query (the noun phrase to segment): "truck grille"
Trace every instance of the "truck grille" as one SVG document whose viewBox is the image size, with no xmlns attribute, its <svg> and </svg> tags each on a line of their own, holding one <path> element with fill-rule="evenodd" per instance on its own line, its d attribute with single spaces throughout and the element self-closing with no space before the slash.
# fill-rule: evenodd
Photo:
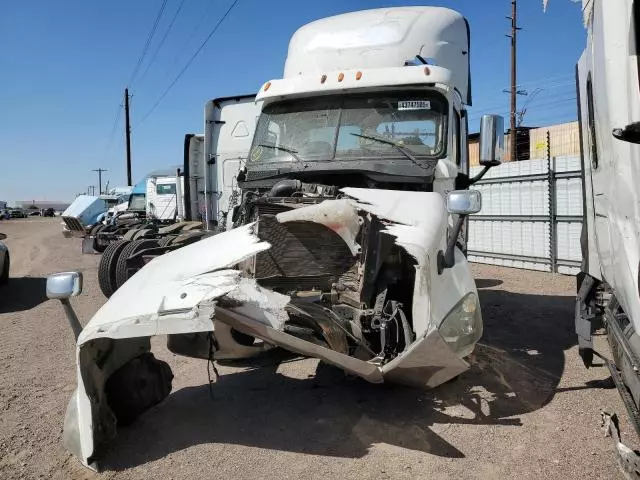
<svg viewBox="0 0 640 480">
<path fill-rule="evenodd" d="M 349 270 L 356 260 L 343 240 L 333 231 L 322 225 L 311 222 L 299 221 L 279 223 L 273 215 L 260 215 L 257 228 L 257 234 L 260 239 L 271 244 L 271 249 L 256 255 L 254 269 L 255 278 L 274 287 L 280 285 L 283 289 L 300 290 L 306 287 L 317 288 L 325 291 L 330 290 L 332 284 L 344 273 Z"/>
<path fill-rule="evenodd" d="M 64 216 L 62 218 L 65 224 L 70 231 L 73 231 L 84 232 L 84 228 L 78 219 L 74 217 L 70 217 Z"/>
</svg>

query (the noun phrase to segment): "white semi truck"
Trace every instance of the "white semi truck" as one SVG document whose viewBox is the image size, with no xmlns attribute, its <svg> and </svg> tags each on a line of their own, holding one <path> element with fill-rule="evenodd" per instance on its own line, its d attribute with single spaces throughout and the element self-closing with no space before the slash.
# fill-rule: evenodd
<svg viewBox="0 0 640 480">
<path fill-rule="evenodd" d="M 64 429 L 64 445 L 86 465 L 96 469 L 103 444 L 115 436 L 117 425 L 128 423 L 170 394 L 173 375 L 169 366 L 151 354 L 150 336 L 167 334 L 169 349 L 178 354 L 209 360 L 251 357 L 275 346 L 320 359 L 373 383 L 394 382 L 433 388 L 469 369 L 468 357 L 482 333 L 482 318 L 475 284 L 465 254 L 465 216 L 481 209 L 481 196 L 467 188 L 481 177 L 468 178 L 467 106 L 471 104 L 469 24 L 460 14 L 449 9 L 430 7 L 400 7 L 355 12 L 319 20 L 299 28 L 291 40 L 283 78 L 266 82 L 255 97 L 224 99 L 207 103 L 204 145 L 187 137 L 184 151 L 203 149 L 202 163 L 185 172 L 185 189 L 191 190 L 188 210 L 203 212 L 208 227 L 221 232 L 152 260 L 125 282 L 82 329 L 68 301 L 82 290 L 82 275 L 74 271 L 50 276 L 47 282 L 47 296 L 61 300 L 77 340 L 78 386 L 69 404 Z M 501 117 L 485 116 L 481 128 L 481 160 L 486 170 L 499 163 L 503 153 L 503 122 Z"/>
<path fill-rule="evenodd" d="M 640 434 L 640 205 L 638 189 L 640 178 L 640 75 L 638 52 L 640 48 L 640 2 L 632 0 L 583 0 L 584 19 L 587 30 L 587 46 L 577 65 L 577 80 L 583 166 L 583 197 L 584 217 L 582 239 L 583 260 L 581 273 L 578 277 L 578 291 L 576 307 L 576 324 L 580 353 L 587 367 L 592 365 L 594 354 L 592 335 L 595 328 L 605 325 L 613 359 L 605 361 L 624 402 L 636 431 Z M 620 455 L 627 471 L 640 472 L 640 463 L 637 456 L 617 442 Z M 609 422 L 616 438 L 615 426 Z"/>
</svg>

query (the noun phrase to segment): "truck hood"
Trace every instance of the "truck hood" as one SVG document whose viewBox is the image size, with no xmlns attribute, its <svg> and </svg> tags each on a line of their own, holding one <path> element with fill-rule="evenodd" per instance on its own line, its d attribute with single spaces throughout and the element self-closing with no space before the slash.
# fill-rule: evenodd
<svg viewBox="0 0 640 480">
<path fill-rule="evenodd" d="M 224 326 L 303 355 L 319 358 L 373 383 L 380 383 L 386 380 L 417 386 L 434 387 L 465 371 L 469 365 L 450 349 L 438 331 L 439 323 L 464 295 L 477 291 L 464 256 L 458 251 L 454 267 L 438 274 L 436 253 L 446 244 L 447 216 L 442 197 L 436 193 L 409 192 L 345 188 L 342 192 L 350 198 L 331 200 L 276 215 L 277 222 L 311 222 L 323 225 L 338 234 L 354 254 L 358 251 L 359 212 L 374 215 L 383 221 L 386 233 L 396 238 L 395 243 L 416 259 L 416 272 L 412 310 L 415 339 L 406 350 L 384 365 L 373 360 L 365 361 L 294 336 L 284 331 L 288 307 L 297 306 L 289 297 L 264 288 L 236 268 L 237 264 L 271 248 L 270 244 L 259 239 L 252 224 L 212 236 L 154 259 L 126 282 L 94 316 L 81 333 L 77 343 L 78 388 L 70 402 L 64 432 L 65 446 L 88 466 L 94 463 L 96 444 L 115 436 L 115 423 L 108 407 L 104 386 L 110 375 L 131 360 L 150 350 L 150 336 L 215 332 Z"/>
</svg>

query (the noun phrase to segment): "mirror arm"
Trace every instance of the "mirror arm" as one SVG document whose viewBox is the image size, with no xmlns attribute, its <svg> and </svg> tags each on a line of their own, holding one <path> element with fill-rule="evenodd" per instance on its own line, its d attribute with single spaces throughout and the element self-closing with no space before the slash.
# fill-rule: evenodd
<svg viewBox="0 0 640 480">
<path fill-rule="evenodd" d="M 448 240 L 446 252 L 438 251 L 438 274 L 442 274 L 445 269 L 454 267 L 455 261 L 455 249 L 458 237 L 465 219 L 467 215 L 460 214 L 452 232 L 452 233 Z M 484 168 L 488 170 L 488 167 Z"/>
<path fill-rule="evenodd" d="M 83 328 L 79 321 L 77 316 L 73 308 L 70 303 L 69 299 L 59 299 L 62 304 L 70 326 L 73 331 L 76 342 Z"/>
<path fill-rule="evenodd" d="M 469 186 L 474 184 L 483 178 L 484 176 L 492 166 L 493 165 L 486 165 L 477 175 L 472 178 L 469 179 Z"/>
</svg>

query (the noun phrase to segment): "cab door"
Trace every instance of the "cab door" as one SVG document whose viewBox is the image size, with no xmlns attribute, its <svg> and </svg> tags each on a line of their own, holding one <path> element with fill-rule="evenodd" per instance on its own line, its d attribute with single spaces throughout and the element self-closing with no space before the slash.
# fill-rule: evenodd
<svg viewBox="0 0 640 480">
<path fill-rule="evenodd" d="M 231 212 L 234 206 L 240 203 L 240 191 L 237 185 L 237 177 L 241 168 L 245 163 L 252 142 L 257 120 L 260 110 L 260 104 L 255 102 L 255 95 L 220 98 L 208 102 L 205 107 L 205 134 L 204 159 L 206 163 L 205 185 L 206 189 L 204 203 L 206 205 L 205 220 L 209 226 L 215 228 L 226 229 L 230 226 Z"/>
</svg>

